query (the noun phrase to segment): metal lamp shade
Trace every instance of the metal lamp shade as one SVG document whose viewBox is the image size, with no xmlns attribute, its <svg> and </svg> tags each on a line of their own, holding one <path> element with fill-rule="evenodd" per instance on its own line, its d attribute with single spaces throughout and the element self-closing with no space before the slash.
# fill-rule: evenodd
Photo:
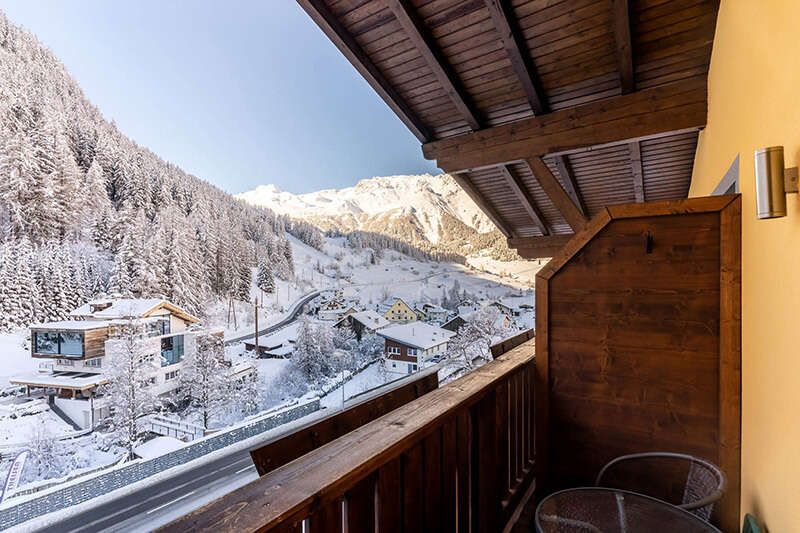
<svg viewBox="0 0 800 533">
<path fill-rule="evenodd" d="M 755 151 L 755 166 L 756 188 L 758 219 L 764 219 L 786 216 L 787 211 L 784 181 L 784 153 L 783 146 L 774 146 L 761 149 Z"/>
</svg>

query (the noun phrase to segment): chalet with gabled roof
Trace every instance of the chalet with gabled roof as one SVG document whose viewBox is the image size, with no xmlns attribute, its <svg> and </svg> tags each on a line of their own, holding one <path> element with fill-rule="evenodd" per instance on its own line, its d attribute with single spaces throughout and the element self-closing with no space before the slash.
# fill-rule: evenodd
<svg viewBox="0 0 800 533">
<path fill-rule="evenodd" d="M 416 321 L 410 323 L 395 325 L 380 330 L 376 333 L 384 338 L 385 367 L 387 371 L 396 373 L 407 374 L 415 372 L 425 363 L 443 356 L 446 352 L 449 340 L 456 334 L 452 332 L 423 322 Z"/>
<path fill-rule="evenodd" d="M 359 342 L 365 334 L 371 334 L 392 324 L 383 315 L 371 310 L 364 311 L 348 314 L 335 324 L 336 327 L 344 328 L 345 327 L 351 329 L 355 334 Z"/>
</svg>

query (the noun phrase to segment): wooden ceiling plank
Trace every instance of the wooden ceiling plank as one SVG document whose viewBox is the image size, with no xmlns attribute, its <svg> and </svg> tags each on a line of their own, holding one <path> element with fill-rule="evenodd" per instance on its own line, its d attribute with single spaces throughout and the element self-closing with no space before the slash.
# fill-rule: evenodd
<svg viewBox="0 0 800 533">
<path fill-rule="evenodd" d="M 547 224 L 541 212 L 536 205 L 535 201 L 532 196 L 528 193 L 523 182 L 509 167 L 504 165 L 500 167 L 502 173 L 505 178 L 507 183 L 527 213 L 543 235 L 547 236 L 551 234 L 551 230 Z"/>
<path fill-rule="evenodd" d="M 385 102 L 398 116 L 420 142 L 424 143 L 434 139 L 431 131 L 425 124 L 414 112 L 376 66 L 345 27 L 328 8 L 323 0 L 297 0 L 300 5 L 334 44 Z"/>
<path fill-rule="evenodd" d="M 589 219 L 582 213 L 556 177 L 550 170 L 541 157 L 530 157 L 525 160 L 530 169 L 542 188 L 563 217 L 574 231 L 578 231 L 583 228 Z"/>
<path fill-rule="evenodd" d="M 637 203 L 641 203 L 645 202 L 645 195 L 642 164 L 640 142 L 632 142 L 629 146 L 631 165 L 631 169 L 633 177 L 635 200 Z"/>
<path fill-rule="evenodd" d="M 612 19 L 620 81 L 620 87 L 623 94 L 629 93 L 635 91 L 635 84 L 632 47 L 631 40 L 631 32 L 629 16 L 629 0 L 612 0 Z"/>
<path fill-rule="evenodd" d="M 589 215 L 587 210 L 577 182 L 566 155 L 557 155 L 554 159 L 558 172 L 562 179 L 562 182 L 567 192 L 585 217 Z"/>
<path fill-rule="evenodd" d="M 546 105 L 543 97 L 534 66 L 529 54 L 522 52 L 526 47 L 525 42 L 522 38 L 511 11 L 511 7 L 506 0 L 486 0 L 486 5 L 516 75 L 526 95 L 534 115 L 540 114 L 546 111 Z"/>
<path fill-rule="evenodd" d="M 481 209 L 494 224 L 503 235 L 507 238 L 512 238 L 516 236 L 512 230 L 510 225 L 506 223 L 496 210 L 491 206 L 470 181 L 469 177 L 463 174 L 453 174 L 452 176 L 458 184 Z"/>
<path fill-rule="evenodd" d="M 462 88 L 455 74 L 438 49 L 434 41 L 429 35 L 423 23 L 415 12 L 413 6 L 406 0 L 387 0 L 387 5 L 400 23 L 410 41 L 414 44 L 445 91 L 449 96 L 456 108 L 473 131 L 481 129 L 480 122 L 477 114 L 470 103 L 466 93 Z"/>
</svg>

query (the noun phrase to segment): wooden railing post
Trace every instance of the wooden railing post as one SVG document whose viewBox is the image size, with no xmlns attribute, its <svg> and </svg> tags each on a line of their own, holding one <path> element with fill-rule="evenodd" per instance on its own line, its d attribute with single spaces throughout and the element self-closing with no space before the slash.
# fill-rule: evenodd
<svg viewBox="0 0 800 533">
<path fill-rule="evenodd" d="M 473 500 L 476 504 L 472 514 L 474 532 L 497 532 L 499 521 L 498 475 L 496 458 L 497 454 L 496 404 L 497 393 L 494 389 L 478 402 L 473 412 L 474 441 L 473 456 Z"/>
</svg>

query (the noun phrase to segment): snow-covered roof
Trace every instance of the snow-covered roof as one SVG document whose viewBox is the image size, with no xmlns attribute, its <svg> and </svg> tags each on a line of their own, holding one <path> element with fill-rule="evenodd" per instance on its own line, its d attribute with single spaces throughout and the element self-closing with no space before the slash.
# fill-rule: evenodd
<svg viewBox="0 0 800 533">
<path fill-rule="evenodd" d="M 478 304 L 473 304 L 471 305 L 459 305 L 457 308 L 457 314 L 462 316 L 462 317 L 473 313 L 481 308 Z"/>
<path fill-rule="evenodd" d="M 69 320 L 67 321 L 59 321 L 46 323 L 34 324 L 29 327 L 32 329 L 64 330 L 79 331 L 83 331 L 108 327 L 112 322 L 108 321 L 92 320 Z"/>
<path fill-rule="evenodd" d="M 333 314 L 338 313 L 344 313 L 350 311 L 354 311 L 354 306 L 350 305 L 348 306 L 343 306 L 332 308 L 321 309 L 319 313 L 329 313 Z"/>
<path fill-rule="evenodd" d="M 81 372 L 55 372 L 51 374 L 33 373 L 10 378 L 9 382 L 19 385 L 28 385 L 40 387 L 64 388 L 82 390 L 98 386 L 109 381 L 100 374 Z"/>
<path fill-rule="evenodd" d="M 362 324 L 367 327 L 374 330 L 388 326 L 391 322 L 380 314 L 371 310 L 366 310 L 348 315 Z"/>
<path fill-rule="evenodd" d="M 423 349 L 427 349 L 445 342 L 456 333 L 422 322 L 416 321 L 382 329 L 377 332 L 380 336 L 408 346 Z"/>
<path fill-rule="evenodd" d="M 269 335 L 261 337 L 259 343 L 262 346 L 279 346 L 295 342 L 297 338 L 297 333 L 299 329 L 299 322 L 295 322 Z"/>
<path fill-rule="evenodd" d="M 427 313 L 434 312 L 443 312 L 447 313 L 449 311 L 438 305 L 432 303 L 425 302 L 416 305 L 414 309 L 420 309 Z"/>
<path fill-rule="evenodd" d="M 267 351 L 268 354 L 281 357 L 289 355 L 295 350 L 294 345 L 290 344 L 282 345 L 276 348 L 268 350 Z"/>
<path fill-rule="evenodd" d="M 161 308 L 176 315 L 189 322 L 198 322 L 199 320 L 179 307 L 166 300 L 159 298 L 101 298 L 90 301 L 69 313 L 72 317 L 91 317 L 99 319 L 119 319 L 142 318 L 150 316 Z"/>
<path fill-rule="evenodd" d="M 134 453 L 139 457 L 143 459 L 148 459 L 160 456 L 177 450 L 184 447 L 186 444 L 178 439 L 167 436 L 158 436 L 134 448 Z"/>
</svg>

